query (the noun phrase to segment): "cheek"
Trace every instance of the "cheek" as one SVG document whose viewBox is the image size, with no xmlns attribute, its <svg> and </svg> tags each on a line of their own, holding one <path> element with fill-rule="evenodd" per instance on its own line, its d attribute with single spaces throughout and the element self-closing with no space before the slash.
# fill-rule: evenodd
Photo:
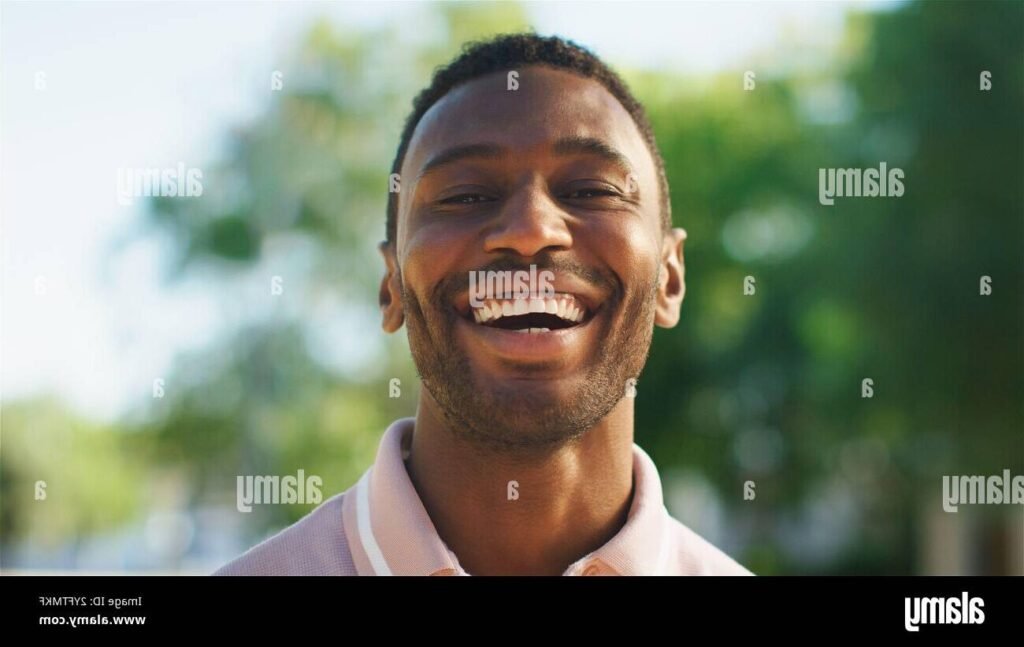
<svg viewBox="0 0 1024 647">
<path fill-rule="evenodd" d="M 623 283 L 627 292 L 644 289 L 649 282 L 657 277 L 659 266 L 661 241 L 659 235 L 652 233 L 650 225 L 637 219 L 623 219 L 618 221 L 610 220 L 590 229 L 587 234 L 587 241 L 597 253 L 602 263 L 611 269 Z"/>
<path fill-rule="evenodd" d="M 471 237 L 452 228 L 434 225 L 429 227 L 422 227 L 409 231 L 399 250 L 399 260 L 406 289 L 417 295 L 422 299 L 433 293 L 436 286 L 443 280 L 458 271 L 459 261 L 467 252 L 471 241 Z"/>
</svg>

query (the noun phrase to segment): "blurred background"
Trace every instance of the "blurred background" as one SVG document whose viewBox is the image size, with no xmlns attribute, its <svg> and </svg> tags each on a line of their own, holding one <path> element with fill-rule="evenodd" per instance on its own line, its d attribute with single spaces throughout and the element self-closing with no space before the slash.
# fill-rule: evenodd
<svg viewBox="0 0 1024 647">
<path fill-rule="evenodd" d="M 943 512 L 942 475 L 1024 475 L 1024 4 L 1018 2 L 744 3 L 5 3 L 0 10 L 0 196 L 3 267 L 0 325 L 0 568 L 5 573 L 207 573 L 311 510 L 313 504 L 236 507 L 236 475 L 320 475 L 324 499 L 351 487 L 372 461 L 387 423 L 414 413 L 418 384 L 404 336 L 381 333 L 376 302 L 389 168 L 412 97 L 466 41 L 521 29 L 560 35 L 592 48 L 623 75 L 649 111 L 667 165 L 675 223 L 686 228 L 687 294 L 679 327 L 656 332 L 650 360 L 637 386 L 637 439 L 660 467 L 670 512 L 758 574 L 1024 574 L 1024 506 L 962 505 L 956 514 Z M 818 203 L 818 168 L 875 168 L 883 161 L 906 172 L 902 198 L 839 199 L 829 208 Z M 202 170 L 202 197 L 118 200 L 117 169 L 178 167 Z M 755 276 L 757 295 L 743 296 L 744 276 Z M 756 500 L 743 500 L 744 482 L 756 482 Z M 979 294 L 981 276 L 992 277 L 992 295 Z M 388 397 L 391 378 L 401 380 L 401 397 Z M 981 71 L 991 72 L 991 91 L 980 90 Z M 873 397 L 861 397 L 863 379 L 872 379 Z"/>
</svg>

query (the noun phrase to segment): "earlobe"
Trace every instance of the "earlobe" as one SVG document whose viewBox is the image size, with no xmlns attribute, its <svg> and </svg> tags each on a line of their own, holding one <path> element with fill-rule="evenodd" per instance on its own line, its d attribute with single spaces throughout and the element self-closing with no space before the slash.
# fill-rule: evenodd
<svg viewBox="0 0 1024 647">
<path fill-rule="evenodd" d="M 404 313 L 402 305 L 397 261 L 393 244 L 385 241 L 380 243 L 378 247 L 384 259 L 386 271 L 381 283 L 379 294 L 379 304 L 382 315 L 382 327 L 386 332 L 393 333 L 400 329 L 404 321 Z"/>
<path fill-rule="evenodd" d="M 665 235 L 660 268 L 655 320 L 656 325 L 667 328 L 673 327 L 678 323 L 680 310 L 685 293 L 685 272 L 683 247 L 687 236 L 685 230 L 678 228 L 673 228 Z"/>
</svg>

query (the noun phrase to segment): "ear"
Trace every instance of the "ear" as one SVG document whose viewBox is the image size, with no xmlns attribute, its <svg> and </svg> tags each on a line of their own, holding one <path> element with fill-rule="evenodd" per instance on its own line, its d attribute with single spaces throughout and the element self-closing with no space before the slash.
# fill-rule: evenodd
<svg viewBox="0 0 1024 647">
<path fill-rule="evenodd" d="M 379 244 L 378 248 L 384 259 L 386 271 L 381 283 L 379 294 L 379 303 L 382 314 L 382 328 L 390 334 L 400 329 L 404 321 L 404 313 L 402 305 L 400 282 L 397 261 L 394 244 L 384 241 Z"/>
<path fill-rule="evenodd" d="M 666 328 L 674 327 L 678 323 L 680 310 L 685 293 L 685 272 L 683 247 L 687 234 L 683 228 L 674 228 L 665 234 L 660 269 L 655 318 L 656 325 Z"/>
</svg>

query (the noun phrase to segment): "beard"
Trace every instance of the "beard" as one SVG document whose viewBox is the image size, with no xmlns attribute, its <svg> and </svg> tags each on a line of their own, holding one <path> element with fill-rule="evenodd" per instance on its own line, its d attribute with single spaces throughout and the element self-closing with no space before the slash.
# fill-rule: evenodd
<svg viewBox="0 0 1024 647">
<path fill-rule="evenodd" d="M 602 320 L 588 323 L 603 326 L 593 337 L 603 342 L 600 348 L 593 348 L 586 368 L 553 388 L 544 380 L 505 380 L 485 385 L 476 376 L 469 355 L 459 346 L 454 333 L 458 315 L 451 306 L 455 294 L 466 285 L 465 276 L 449 277 L 432 291 L 434 297 L 424 302 L 408 289 L 399 275 L 410 350 L 423 385 L 436 402 L 451 432 L 479 449 L 492 452 L 523 454 L 546 452 L 581 438 L 611 411 L 626 394 L 628 379 L 637 377 L 646 362 L 653 335 L 655 300 L 658 285 L 656 277 L 640 289 L 626 295 L 619 280 L 571 263 L 548 263 L 536 268 L 574 274 L 605 287 L 608 297 L 601 308 Z M 521 264 L 506 262 L 491 264 L 488 269 L 522 270 Z"/>
</svg>

